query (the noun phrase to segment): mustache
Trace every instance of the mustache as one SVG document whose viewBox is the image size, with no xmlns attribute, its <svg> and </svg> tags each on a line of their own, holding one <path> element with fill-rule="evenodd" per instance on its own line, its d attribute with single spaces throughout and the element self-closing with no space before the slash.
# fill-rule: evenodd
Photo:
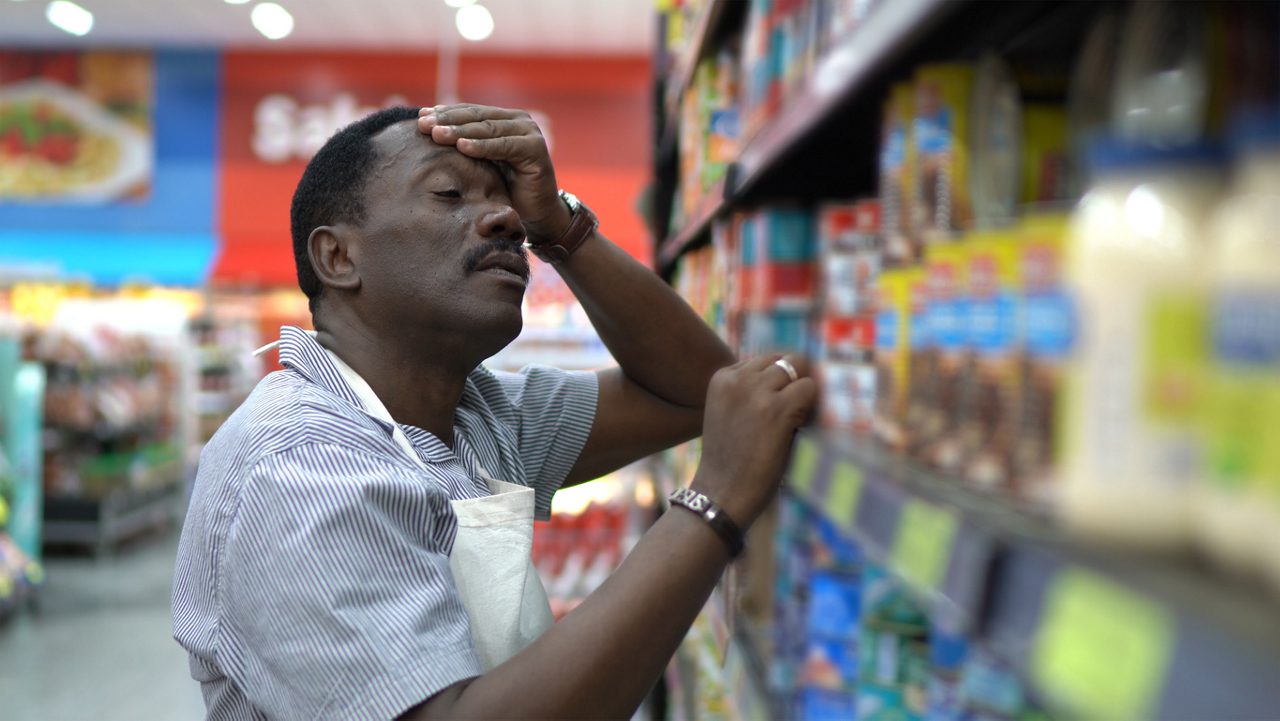
<svg viewBox="0 0 1280 721">
<path fill-rule="evenodd" d="M 531 271 L 527 252 L 521 243 L 500 240 L 495 242 L 476 247 L 467 252 L 463 259 L 464 266 L 468 272 L 473 272 L 483 260 L 496 253 L 500 253 L 511 257 L 518 266 L 522 276 L 527 279 L 531 277 Z"/>
</svg>

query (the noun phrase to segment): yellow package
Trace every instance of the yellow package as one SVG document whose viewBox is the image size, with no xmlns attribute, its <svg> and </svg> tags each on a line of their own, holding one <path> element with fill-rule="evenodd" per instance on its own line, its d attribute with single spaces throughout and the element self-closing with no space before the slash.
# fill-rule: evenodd
<svg viewBox="0 0 1280 721">
<path fill-rule="evenodd" d="M 923 66 L 917 72 L 914 85 L 914 116 L 913 131 L 916 154 L 914 206 L 912 210 L 913 226 L 920 229 L 925 245 L 941 242 L 973 227 L 973 211 L 969 188 L 969 141 L 971 102 L 975 74 L 972 65 L 957 63 L 943 63 Z"/>
<path fill-rule="evenodd" d="M 968 296 L 968 343 L 973 359 L 972 372 L 961 391 L 960 410 L 960 435 L 965 457 L 964 477 L 967 482 L 985 490 L 1009 491 L 1014 448 L 1019 425 L 1019 379 L 1018 336 L 1021 308 L 1021 290 L 1019 274 L 1020 247 L 1018 234 L 1011 232 L 990 232 L 973 237 L 969 242 L 967 282 Z"/>
<path fill-rule="evenodd" d="M 904 422 L 909 392 L 909 347 L 911 323 L 910 285 L 914 278 L 917 283 L 922 275 L 918 269 L 892 269 L 882 272 L 877 284 L 877 308 L 875 338 L 876 393 L 874 429 L 878 438 L 893 450 L 902 450 L 905 444 Z"/>
<path fill-rule="evenodd" d="M 1067 163 L 1067 118 L 1063 106 L 1043 104 L 1028 104 L 1023 111 L 1023 123 L 1022 176 L 1020 194 L 1020 202 L 1028 204 L 1063 200 L 1069 197 L 1066 169 Z"/>
<path fill-rule="evenodd" d="M 1038 503 L 1051 504 L 1062 440 L 1058 429 L 1065 368 L 1074 345 L 1077 324 L 1074 304 L 1064 282 L 1066 218 L 1059 215 L 1034 215 L 1027 217 L 1018 229 L 1017 269 L 1021 308 L 1018 333 L 1019 371 L 1019 407 L 1012 473 L 1012 485 L 1018 495 Z"/>
<path fill-rule="evenodd" d="M 880 171 L 879 183 L 882 214 L 882 234 L 885 240 L 885 263 L 891 265 L 902 265 L 918 261 L 920 256 L 920 244 L 912 222 L 911 211 L 914 204 L 911 200 L 915 192 L 912 172 L 914 168 L 915 156 L 913 125 L 913 86 L 909 83 L 900 83 L 893 87 L 884 109 L 879 167 Z"/>
</svg>

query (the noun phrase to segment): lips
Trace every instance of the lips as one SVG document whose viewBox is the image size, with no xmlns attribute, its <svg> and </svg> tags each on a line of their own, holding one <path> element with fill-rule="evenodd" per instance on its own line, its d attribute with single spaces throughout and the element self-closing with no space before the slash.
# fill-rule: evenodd
<svg viewBox="0 0 1280 721">
<path fill-rule="evenodd" d="M 494 273 L 504 273 L 511 274 L 527 284 L 530 272 L 527 260 L 517 254 L 508 252 L 495 252 L 484 257 L 475 267 L 476 272 L 486 271 Z"/>
</svg>

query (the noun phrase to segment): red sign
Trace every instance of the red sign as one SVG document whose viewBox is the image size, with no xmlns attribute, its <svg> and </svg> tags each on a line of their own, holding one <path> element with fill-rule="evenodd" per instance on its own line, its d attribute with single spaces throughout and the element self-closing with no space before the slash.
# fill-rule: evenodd
<svg viewBox="0 0 1280 721">
<path fill-rule="evenodd" d="M 224 246 L 213 277 L 223 283 L 262 286 L 293 285 L 296 281 L 289 229 L 289 206 L 293 191 L 310 155 L 337 129 L 383 106 L 435 104 L 436 59 L 433 54 L 325 54 L 227 53 L 225 59 L 222 112 L 220 220 Z M 536 116 L 549 139 L 560 185 L 582 198 L 600 217 L 603 233 L 646 263 L 651 245 L 635 204 L 648 176 L 649 67 L 647 58 L 464 56 L 459 61 L 458 92 L 463 101 L 527 109 Z"/>
</svg>

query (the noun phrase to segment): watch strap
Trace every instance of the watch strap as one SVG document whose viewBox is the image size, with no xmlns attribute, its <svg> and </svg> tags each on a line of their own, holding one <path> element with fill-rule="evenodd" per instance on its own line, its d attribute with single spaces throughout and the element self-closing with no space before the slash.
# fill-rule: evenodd
<svg viewBox="0 0 1280 721">
<path fill-rule="evenodd" d="M 696 514 L 706 521 L 728 546 L 731 557 L 737 557 L 743 550 L 745 546 L 743 534 L 738 525 L 716 504 L 705 495 L 688 488 L 681 488 L 672 492 L 668 499 L 673 506 L 680 506 Z"/>
<path fill-rule="evenodd" d="M 535 244 L 527 242 L 526 247 L 540 259 L 547 263 L 558 264 L 566 260 L 594 233 L 598 226 L 598 219 L 587 207 L 565 192 L 560 192 L 571 212 L 571 221 L 559 238 L 554 240 Z"/>
</svg>

